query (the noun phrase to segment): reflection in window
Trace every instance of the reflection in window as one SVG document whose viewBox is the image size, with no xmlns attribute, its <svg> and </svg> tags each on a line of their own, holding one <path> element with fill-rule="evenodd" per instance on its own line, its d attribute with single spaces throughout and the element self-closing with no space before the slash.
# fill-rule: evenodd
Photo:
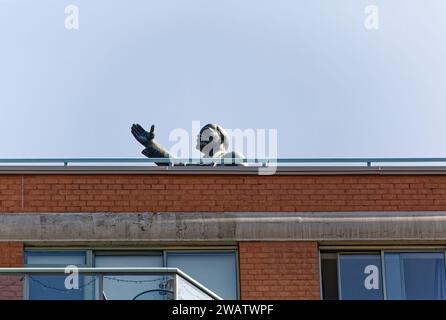
<svg viewBox="0 0 446 320">
<path fill-rule="evenodd" d="M 446 298 L 446 287 L 444 253 L 385 253 L 386 291 L 388 299 L 419 299 L 442 300 Z"/>
<path fill-rule="evenodd" d="M 339 255 L 339 271 L 340 277 L 339 281 L 340 291 L 340 298 L 344 300 L 360 299 L 361 300 L 376 300 L 383 299 L 383 291 L 381 281 L 381 258 L 379 254 L 357 255 Z"/>
</svg>

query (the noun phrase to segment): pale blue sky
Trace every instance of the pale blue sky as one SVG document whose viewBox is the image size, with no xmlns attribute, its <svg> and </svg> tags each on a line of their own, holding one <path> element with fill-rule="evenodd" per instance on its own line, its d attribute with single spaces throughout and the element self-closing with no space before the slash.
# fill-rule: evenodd
<svg viewBox="0 0 446 320">
<path fill-rule="evenodd" d="M 130 134 L 130 125 L 136 121 L 147 127 L 153 123 L 157 125 L 157 140 L 168 147 L 168 133 L 175 128 L 190 129 L 193 120 L 209 123 L 218 123 L 227 128 L 278 128 L 279 156 L 296 157 L 413 157 L 446 156 L 446 1 L 440 0 L 113 0 L 0 0 L 0 157 L 141 157 L 141 147 Z M 64 28 L 65 5 L 76 4 L 80 11 L 80 30 L 70 32 Z M 364 7 L 376 4 L 380 10 L 380 28 L 376 32 L 364 29 Z"/>
</svg>

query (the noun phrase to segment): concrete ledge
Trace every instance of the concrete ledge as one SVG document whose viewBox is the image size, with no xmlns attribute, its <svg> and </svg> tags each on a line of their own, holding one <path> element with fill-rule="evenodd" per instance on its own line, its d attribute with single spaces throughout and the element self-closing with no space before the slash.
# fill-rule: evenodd
<svg viewBox="0 0 446 320">
<path fill-rule="evenodd" d="M 216 243 L 259 240 L 265 241 L 292 240 L 347 241 L 446 241 L 446 212 L 338 212 L 270 213 L 239 212 L 235 213 L 61 213 L 0 213 L 0 241 L 49 242 L 83 243 L 104 242 L 131 243 L 181 243 L 185 242 Z"/>
<path fill-rule="evenodd" d="M 133 174 L 162 175 L 166 174 L 183 175 L 259 175 L 259 167 L 217 167 L 195 166 L 184 167 L 184 166 L 163 167 L 151 166 L 37 166 L 24 166 L 0 166 L 0 174 L 16 175 L 31 174 Z M 373 166 L 369 167 L 363 166 L 278 166 L 275 175 L 446 175 L 446 166 Z"/>
</svg>

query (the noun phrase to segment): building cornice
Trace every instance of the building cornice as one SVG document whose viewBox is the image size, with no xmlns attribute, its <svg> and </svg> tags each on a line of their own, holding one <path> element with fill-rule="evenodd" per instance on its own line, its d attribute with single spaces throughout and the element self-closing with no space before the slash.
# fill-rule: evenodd
<svg viewBox="0 0 446 320">
<path fill-rule="evenodd" d="M 29 243 L 64 242 L 73 245 L 77 243 L 93 243 L 108 242 L 121 244 L 126 243 L 148 244 L 153 243 L 200 243 L 204 244 L 233 243 L 241 241 L 306 241 L 335 242 L 339 243 L 357 241 L 446 241 L 446 212 L 245 212 L 201 213 L 197 212 L 98 213 L 0 213 L 0 241 L 23 241 Z"/>
</svg>

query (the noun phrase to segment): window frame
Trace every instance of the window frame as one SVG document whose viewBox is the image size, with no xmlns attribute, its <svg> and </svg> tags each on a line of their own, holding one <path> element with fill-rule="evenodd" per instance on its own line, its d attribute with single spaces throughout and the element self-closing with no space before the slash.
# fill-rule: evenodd
<svg viewBox="0 0 446 320">
<path fill-rule="evenodd" d="M 336 256 L 338 291 L 338 300 L 342 300 L 341 290 L 340 267 L 339 255 L 344 254 L 358 255 L 365 254 L 374 254 L 378 253 L 380 255 L 381 263 L 381 274 L 383 290 L 383 300 L 387 300 L 387 294 L 385 266 L 385 262 L 384 257 L 385 253 L 442 253 L 445 264 L 445 273 L 446 271 L 446 246 L 425 246 L 427 247 L 417 246 L 405 247 L 393 246 L 389 247 L 383 246 L 353 246 L 350 248 L 347 246 L 338 247 L 334 246 L 319 246 L 319 264 L 320 284 L 321 300 L 324 300 L 324 295 L 322 283 L 322 260 L 324 254 L 335 254 Z"/>
<path fill-rule="evenodd" d="M 40 253 L 43 255 L 48 254 L 46 255 L 63 256 L 67 256 L 69 252 L 77 252 L 85 254 L 85 263 L 77 266 L 80 267 L 92 267 L 93 258 L 90 250 L 86 250 L 76 249 L 66 249 L 68 250 L 56 248 L 42 250 L 39 248 L 34 248 L 30 249 L 24 248 L 23 261 L 25 267 L 37 267 L 35 268 L 44 267 L 48 267 L 48 264 L 28 264 L 28 253 L 34 254 L 36 253 Z M 25 275 L 25 280 L 23 288 L 25 300 L 29 300 L 29 274 Z M 64 268 L 68 265 L 64 264 L 51 264 L 50 267 L 60 267 Z"/>
</svg>

